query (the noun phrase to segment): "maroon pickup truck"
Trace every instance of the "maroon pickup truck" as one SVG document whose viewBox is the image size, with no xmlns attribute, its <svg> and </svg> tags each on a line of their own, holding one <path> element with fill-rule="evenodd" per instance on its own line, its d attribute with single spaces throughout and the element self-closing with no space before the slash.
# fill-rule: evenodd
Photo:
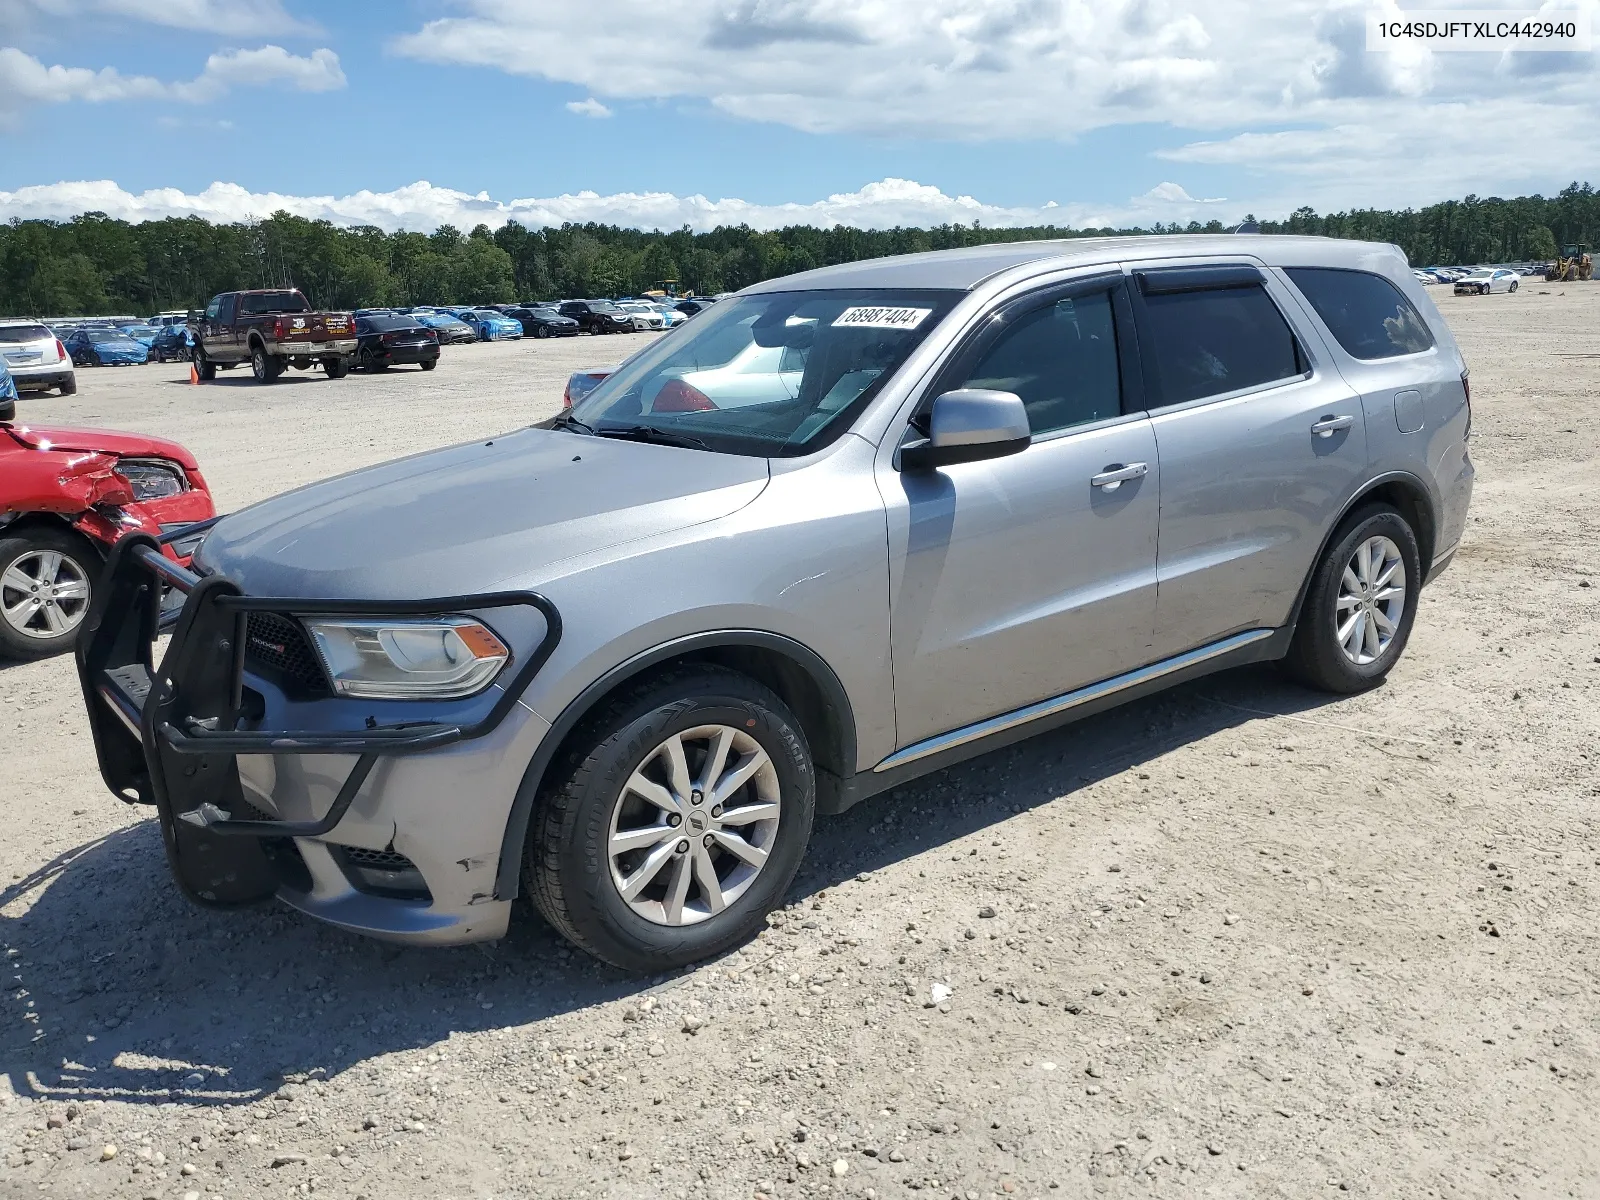
<svg viewBox="0 0 1600 1200">
<path fill-rule="evenodd" d="M 342 378 L 347 372 L 358 345 L 352 314 L 315 312 L 301 292 L 292 289 L 265 289 L 223 293 L 212 298 L 196 325 L 194 359 L 200 379 L 213 380 L 217 371 L 248 363 L 257 382 L 271 383 L 289 366 L 308 370 L 315 361 L 323 366 L 329 378 Z"/>
</svg>

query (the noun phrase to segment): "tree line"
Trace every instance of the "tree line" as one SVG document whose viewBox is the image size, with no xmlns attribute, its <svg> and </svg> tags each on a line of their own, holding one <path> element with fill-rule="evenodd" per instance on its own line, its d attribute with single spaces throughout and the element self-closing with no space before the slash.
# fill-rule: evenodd
<svg viewBox="0 0 1600 1200">
<path fill-rule="evenodd" d="M 740 224 L 700 233 L 647 231 L 589 223 L 532 230 L 513 221 L 493 231 L 483 224 L 467 233 L 446 224 L 430 234 L 343 227 L 282 212 L 252 223 L 215 224 L 194 216 L 133 224 L 91 211 L 64 222 L 19 219 L 0 226 L 0 314 L 75 315 L 194 308 L 218 292 L 252 287 L 298 286 L 316 305 L 330 309 L 409 304 L 478 304 L 561 297 L 634 295 L 669 279 L 696 293 L 712 294 L 806 269 L 880 256 L 1011 241 L 1127 234 L 1224 232 L 1218 221 L 1126 229 L 988 228 L 975 224 L 879 230 L 793 226 L 764 233 Z M 1544 260 L 1568 243 L 1600 244 L 1600 197 L 1592 185 L 1573 183 L 1554 197 L 1466 198 L 1403 211 L 1360 209 L 1324 215 L 1303 207 L 1282 221 L 1261 220 L 1262 231 L 1355 238 L 1398 244 L 1415 266 Z"/>
</svg>

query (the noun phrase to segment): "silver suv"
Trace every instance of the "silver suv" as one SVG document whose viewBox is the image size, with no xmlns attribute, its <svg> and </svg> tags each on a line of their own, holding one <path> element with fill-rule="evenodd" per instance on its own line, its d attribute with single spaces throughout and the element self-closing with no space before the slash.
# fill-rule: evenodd
<svg viewBox="0 0 1600 1200">
<path fill-rule="evenodd" d="M 1461 535 L 1473 477 L 1467 373 L 1451 334 L 1394 246 L 1306 238 L 1220 236 L 1027 242 L 853 263 L 749 287 L 634 355 L 573 409 L 538 427 L 405 459 L 311 485 L 219 520 L 186 573 L 140 533 L 120 541 L 80 643 L 79 666 L 103 772 L 114 793 L 158 806 L 174 875 L 195 900 L 225 906 L 272 896 L 346 929 L 418 944 L 500 937 L 521 889 L 570 940 L 615 965 L 646 972 L 711 956 L 750 936 L 791 885 L 816 815 L 835 813 L 912 777 L 1209 671 L 1275 658 L 1311 687 L 1349 693 L 1378 684 L 1403 653 L 1423 585 L 1447 565 Z M 159 669 L 149 650 L 163 619 L 152 577 L 188 595 Z"/>
</svg>

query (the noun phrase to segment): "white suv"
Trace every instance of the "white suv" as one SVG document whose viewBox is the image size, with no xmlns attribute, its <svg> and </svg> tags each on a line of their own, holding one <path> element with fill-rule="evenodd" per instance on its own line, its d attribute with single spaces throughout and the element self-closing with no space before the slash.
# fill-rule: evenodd
<svg viewBox="0 0 1600 1200">
<path fill-rule="evenodd" d="M 0 319 L 0 351 L 20 393 L 59 388 L 62 395 L 73 395 L 76 391 L 74 365 L 62 343 L 49 328 L 35 319 Z"/>
</svg>

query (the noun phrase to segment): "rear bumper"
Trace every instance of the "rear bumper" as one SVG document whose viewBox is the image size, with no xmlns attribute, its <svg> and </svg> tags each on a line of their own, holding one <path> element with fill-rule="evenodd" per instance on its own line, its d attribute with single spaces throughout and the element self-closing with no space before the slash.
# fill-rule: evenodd
<svg viewBox="0 0 1600 1200">
<path fill-rule="evenodd" d="M 436 361 L 439 356 L 439 347 L 436 342 L 424 345 L 408 346 L 380 347 L 378 351 L 378 360 L 388 364 L 415 364 L 427 361 Z"/>
<path fill-rule="evenodd" d="M 74 378 L 73 364 L 69 361 L 43 368 L 12 368 L 11 372 L 13 380 L 19 392 L 42 390 L 58 387 Z"/>
<path fill-rule="evenodd" d="M 498 880 L 502 843 L 520 775 L 549 726 L 517 699 L 560 640 L 560 616 L 543 596 L 523 592 L 399 602 L 255 598 L 222 576 L 199 578 L 162 555 L 156 539 L 134 533 L 114 546 L 77 647 L 79 677 L 103 779 L 119 798 L 156 806 L 171 871 L 185 895 L 204 906 L 231 907 L 275 896 L 303 912 L 356 932 L 423 945 L 491 939 L 505 933 L 514 881 Z M 542 624 L 508 669 L 511 678 L 468 700 L 445 702 L 354 702 L 328 694 L 292 696 L 271 679 L 249 670 L 247 647 L 263 640 L 250 623 L 258 613 L 298 629 L 295 614 L 309 612 L 390 615 L 499 610 L 534 609 Z M 163 622 L 157 581 L 187 595 L 180 615 Z M 173 624 L 172 640 L 158 670 L 152 665 L 152 641 L 164 624 Z"/>
<path fill-rule="evenodd" d="M 316 359 L 331 356 L 343 356 L 354 355 L 358 344 L 355 338 L 340 338 L 318 343 L 314 342 L 287 342 L 267 343 L 267 351 L 272 354 L 292 358 L 309 358 Z"/>
</svg>

